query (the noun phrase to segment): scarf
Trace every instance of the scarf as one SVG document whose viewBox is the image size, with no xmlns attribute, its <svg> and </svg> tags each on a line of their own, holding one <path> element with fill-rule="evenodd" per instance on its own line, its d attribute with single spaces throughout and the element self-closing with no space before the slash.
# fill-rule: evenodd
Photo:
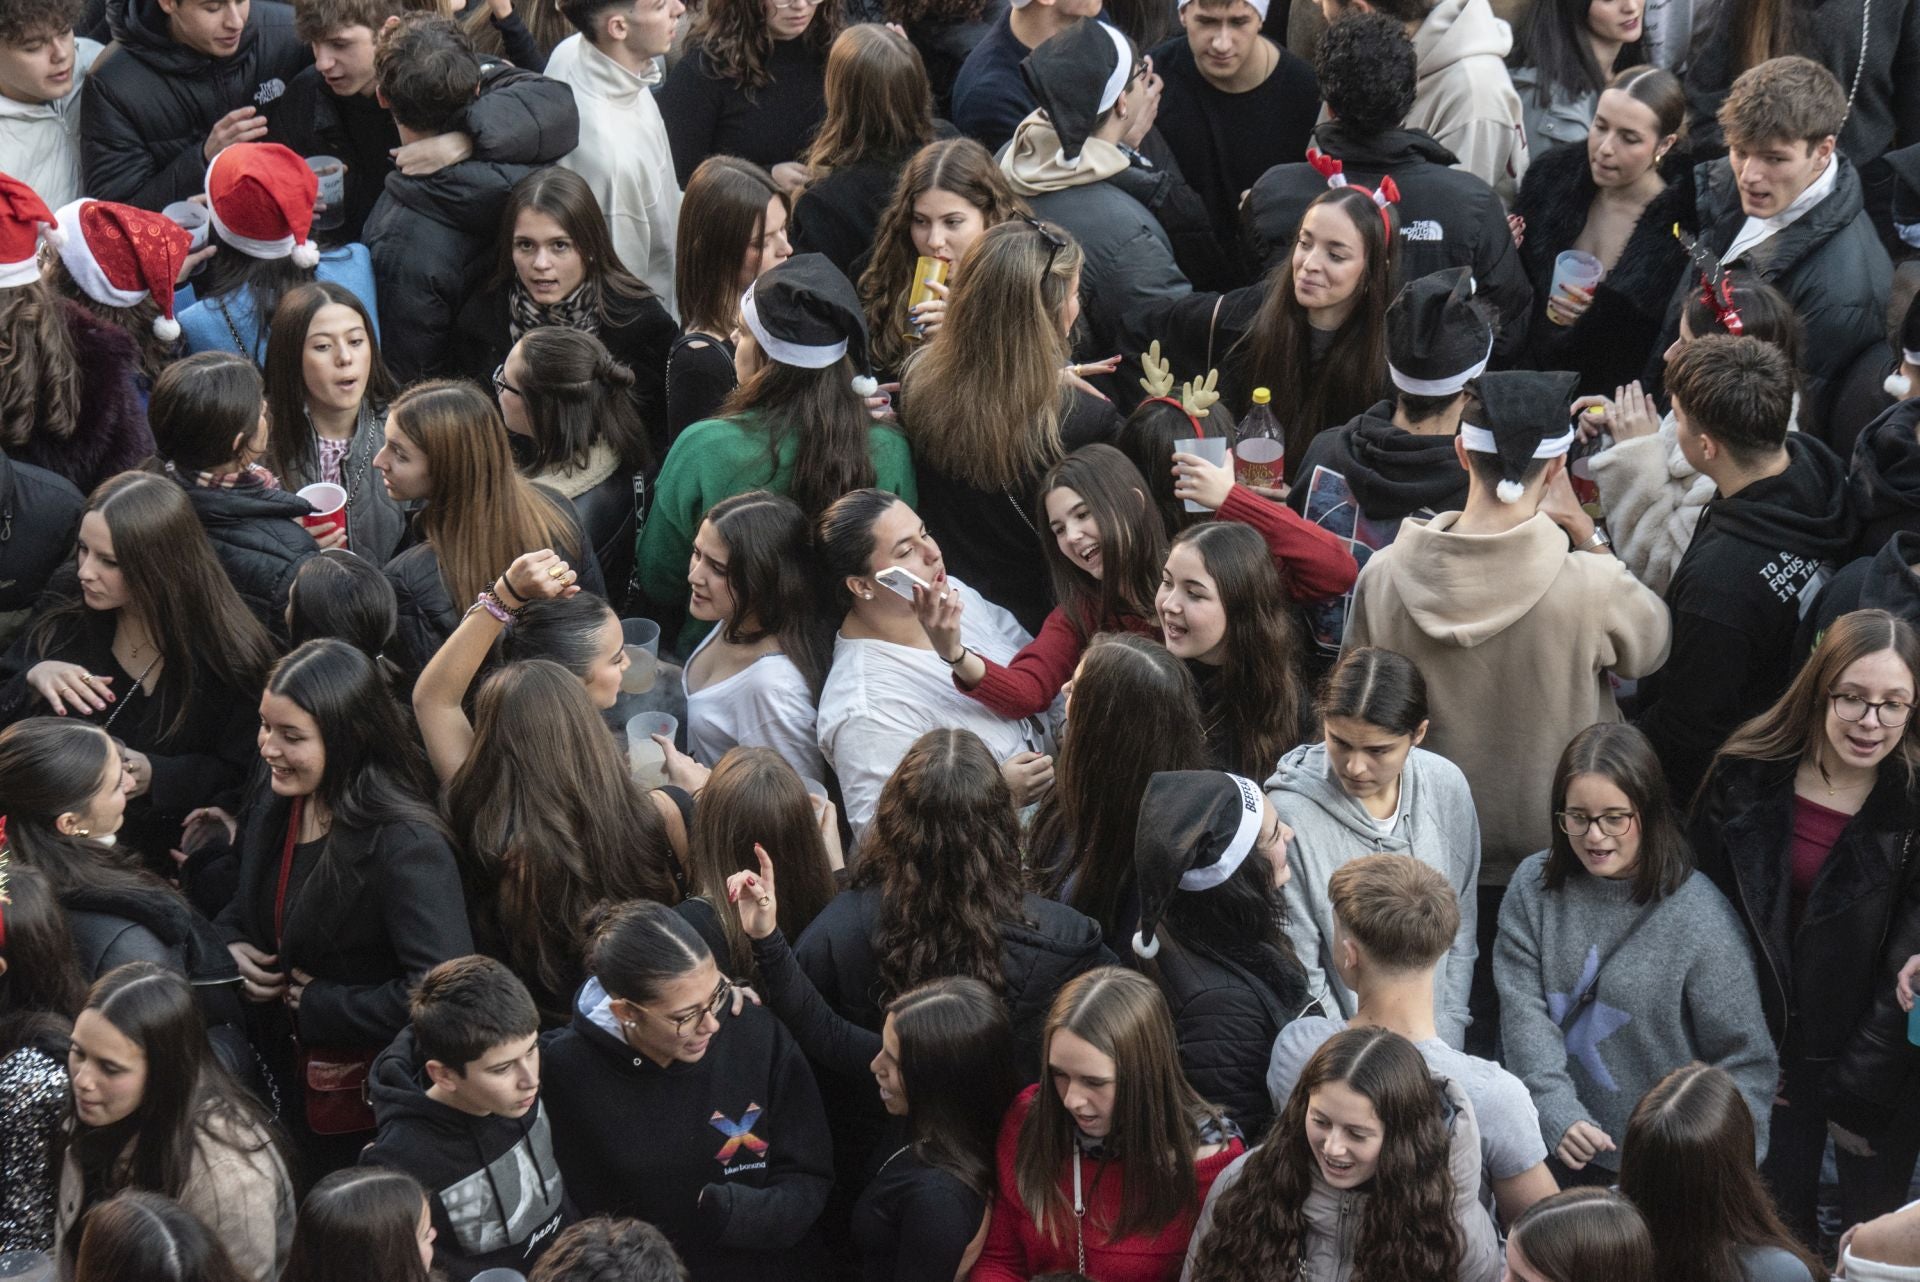
<svg viewBox="0 0 1920 1282">
<path fill-rule="evenodd" d="M 230 489 L 257 489 L 277 490 L 281 488 L 278 478 L 268 469 L 259 463 L 250 463 L 238 472 L 220 473 L 204 471 L 188 474 L 182 473 L 173 463 L 169 462 L 164 465 L 168 474 L 178 480 L 182 479 L 191 488 Z"/>
<path fill-rule="evenodd" d="M 571 294 L 549 307 L 536 302 L 516 277 L 509 290 L 509 325 L 511 341 L 517 343 L 527 331 L 544 327 L 563 327 L 598 334 L 600 322 L 600 291 L 595 281 L 585 281 Z"/>
</svg>

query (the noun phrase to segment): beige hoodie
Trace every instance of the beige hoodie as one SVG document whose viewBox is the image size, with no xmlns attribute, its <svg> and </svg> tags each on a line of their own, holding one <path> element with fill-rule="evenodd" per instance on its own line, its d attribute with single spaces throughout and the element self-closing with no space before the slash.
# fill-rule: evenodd
<svg viewBox="0 0 1920 1282">
<path fill-rule="evenodd" d="M 1620 720 L 1608 673 L 1637 679 L 1658 669 L 1667 655 L 1671 626 L 1665 603 L 1608 553 L 1573 553 L 1561 528 L 1539 513 L 1503 535 L 1468 535 L 1451 532 L 1461 514 L 1446 513 L 1428 520 L 1408 518 L 1394 543 L 1371 556 L 1357 583 L 1348 615 L 1345 648 L 1376 644 L 1408 656 L 1419 667 L 1429 690 L 1431 729 L 1423 746 L 1455 762 L 1469 781 L 1482 827 L 1481 883 L 1504 885 L 1520 861 L 1550 844 L 1550 781 L 1558 758 L 1573 735 L 1595 722 Z"/>
<path fill-rule="evenodd" d="M 1495 16 L 1488 0 L 1440 0 L 1414 35 L 1418 77 L 1415 101 L 1404 127 L 1427 131 L 1458 157 L 1458 167 L 1487 181 L 1510 207 L 1528 165 L 1524 111 L 1504 62 L 1513 44 L 1510 25 Z"/>
<path fill-rule="evenodd" d="M 1042 109 L 1036 109 L 1020 123 L 1001 160 L 1001 167 L 1016 192 L 1025 197 L 1092 184 L 1127 170 L 1130 161 L 1115 143 L 1088 137 L 1076 162 L 1071 164 L 1062 158 L 1060 138 Z"/>
</svg>

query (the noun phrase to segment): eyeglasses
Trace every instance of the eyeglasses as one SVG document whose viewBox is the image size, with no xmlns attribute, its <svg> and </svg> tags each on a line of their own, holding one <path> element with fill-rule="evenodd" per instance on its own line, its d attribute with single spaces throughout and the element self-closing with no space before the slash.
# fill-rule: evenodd
<svg viewBox="0 0 1920 1282">
<path fill-rule="evenodd" d="M 799 8 L 817 8 L 825 0 L 774 0 L 774 8 L 783 11 Z"/>
<path fill-rule="evenodd" d="M 636 1007 L 672 1025 L 676 1036 L 685 1037 L 688 1028 L 709 1015 L 717 1018 L 721 1010 L 730 1002 L 733 990 L 732 982 L 723 976 L 710 999 L 699 1009 L 686 1015 L 672 1016 L 659 1014 L 635 1003 Z"/>
<path fill-rule="evenodd" d="M 1049 247 L 1049 254 L 1042 275 L 1043 280 L 1050 274 L 1060 252 L 1066 248 L 1068 242 L 1061 234 L 1045 223 L 1029 216 L 1024 221 L 1034 229 Z"/>
<path fill-rule="evenodd" d="M 1905 725 L 1913 706 L 1903 700 L 1869 701 L 1856 695 L 1831 693 L 1829 697 L 1835 714 L 1849 723 L 1862 721 L 1869 709 L 1875 711 L 1880 725 L 1889 728 L 1896 728 Z"/>
<path fill-rule="evenodd" d="M 491 381 L 497 395 L 502 392 L 510 392 L 516 396 L 522 395 L 519 389 L 512 386 L 506 379 L 504 362 L 502 362 L 492 374 Z"/>
<path fill-rule="evenodd" d="M 1636 816 L 1633 811 L 1611 811 L 1592 816 L 1576 811 L 1556 811 L 1556 819 L 1560 830 L 1570 836 L 1583 836 L 1596 824 L 1602 833 L 1608 836 L 1618 837 L 1626 835 L 1631 828 Z"/>
</svg>

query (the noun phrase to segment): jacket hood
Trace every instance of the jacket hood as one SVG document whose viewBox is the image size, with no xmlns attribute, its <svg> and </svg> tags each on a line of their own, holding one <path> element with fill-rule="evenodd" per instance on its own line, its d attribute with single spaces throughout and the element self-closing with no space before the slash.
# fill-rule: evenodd
<svg viewBox="0 0 1920 1282">
<path fill-rule="evenodd" d="M 297 495 L 283 490 L 252 486 L 225 488 L 188 485 L 182 481 L 203 523 L 211 526 L 236 523 L 261 518 L 297 519 L 312 514 L 312 506 Z"/>
<path fill-rule="evenodd" d="M 1346 475 L 1348 485 L 1361 509 L 1375 519 L 1395 520 L 1424 509 L 1437 512 L 1453 507 L 1468 485 L 1467 474 L 1459 465 L 1454 446 L 1455 436 L 1418 435 L 1392 423 L 1392 403 L 1384 400 L 1357 417 L 1343 429 L 1350 460 Z"/>
<path fill-rule="evenodd" d="M 1512 49 L 1512 31 L 1507 22 L 1495 16 L 1489 0 L 1442 0 L 1430 12 L 1414 36 L 1418 76 L 1424 78 L 1470 57 L 1486 55 L 1504 60 Z"/>
<path fill-rule="evenodd" d="M 220 984 L 239 980 L 238 966 L 215 932 L 213 926 L 191 908 L 187 901 L 177 894 L 99 886 L 76 888 L 59 897 L 62 907 L 69 911 L 90 911 L 121 918 L 147 928 L 163 945 L 183 950 L 189 980 L 196 984 Z"/>
<path fill-rule="evenodd" d="M 1854 539 L 1855 521 L 1848 505 L 1846 476 L 1840 460 L 1829 448 L 1801 433 L 1789 433 L 1785 441 L 1791 464 L 1783 474 L 1754 483 L 1731 497 L 1711 500 L 1696 535 L 1696 541 L 1710 530 L 1773 551 L 1789 547 L 1828 562 L 1843 561 Z"/>
<path fill-rule="evenodd" d="M 1920 532 L 1902 530 L 1894 533 L 1868 565 L 1858 607 L 1886 609 L 1898 616 L 1909 620 L 1920 618 L 1920 576 L 1911 567 L 1920 563 Z"/>
<path fill-rule="evenodd" d="M 1920 398 L 1912 398 L 1895 403 L 1864 429 L 1855 444 L 1848 482 L 1851 500 L 1861 521 L 1869 522 L 1920 510 Z"/>
<path fill-rule="evenodd" d="M 482 1166 L 524 1139 L 531 1124 L 534 1111 L 519 1119 L 496 1116 L 474 1116 L 428 1097 L 430 1083 L 411 1028 L 407 1026 L 375 1060 L 368 1078 L 369 1094 L 381 1131 L 403 1126 L 406 1138 L 392 1137 L 387 1141 L 416 1155 L 430 1150 L 439 1156 L 417 1162 L 412 1169 L 457 1169 Z"/>
<path fill-rule="evenodd" d="M 1043 112 L 1036 109 L 1020 123 L 1000 162 L 1014 189 L 1025 197 L 1087 185 L 1109 178 L 1127 169 L 1130 161 L 1117 145 L 1098 138 L 1087 138 L 1075 163 L 1069 165 L 1062 156 L 1060 137 Z"/>
<path fill-rule="evenodd" d="M 410 210 L 456 229 L 491 228 L 496 224 L 514 185 L 532 171 L 532 166 L 471 159 L 428 175 L 412 176 L 396 171 L 386 176 L 385 193 Z"/>
<path fill-rule="evenodd" d="M 1437 643 L 1464 648 L 1478 646 L 1506 630 L 1533 609 L 1566 567 L 1567 538 L 1548 516 L 1538 513 L 1511 530 L 1495 535 L 1456 534 L 1451 530 L 1461 513 L 1444 513 L 1429 520 L 1411 519 L 1404 524 L 1383 566 L 1396 593 L 1418 628 Z"/>
<path fill-rule="evenodd" d="M 1359 802 L 1345 792 L 1334 776 L 1324 742 L 1317 742 L 1296 747 L 1282 757 L 1275 772 L 1265 784 L 1265 791 L 1290 794 L 1314 806 L 1329 820 L 1349 830 L 1365 844 L 1378 845 L 1384 835 Z M 1294 817 L 1297 807 L 1286 807 L 1282 812 Z"/>
<path fill-rule="evenodd" d="M 132 50 L 137 50 L 139 59 L 157 70 L 172 74 L 197 75 L 210 65 L 223 66 L 251 56 L 258 39 L 258 15 L 250 13 L 236 51 L 225 58 L 211 58 L 173 39 L 169 19 L 157 0 L 108 0 L 108 23 L 114 37 Z"/>
<path fill-rule="evenodd" d="M 543 74 L 552 79 L 562 80 L 577 91 L 615 103 L 628 104 L 637 101 L 640 92 L 661 83 L 662 75 L 657 61 L 649 60 L 647 72 L 636 75 L 601 51 L 581 33 L 576 33 L 555 45 Z"/>
<path fill-rule="evenodd" d="M 1423 161 L 1448 168 L 1458 163 L 1457 155 L 1426 131 L 1398 127 L 1366 135 L 1353 130 L 1337 119 L 1330 119 L 1314 128 L 1315 145 L 1327 155 L 1342 161 L 1345 166 L 1361 170 L 1397 170 L 1412 162 Z"/>
</svg>

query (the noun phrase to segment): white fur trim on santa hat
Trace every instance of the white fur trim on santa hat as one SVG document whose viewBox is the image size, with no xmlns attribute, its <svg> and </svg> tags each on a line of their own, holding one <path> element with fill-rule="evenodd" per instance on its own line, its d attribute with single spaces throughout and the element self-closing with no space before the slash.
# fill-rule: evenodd
<svg viewBox="0 0 1920 1282">
<path fill-rule="evenodd" d="M 39 258 L 39 243 L 36 242 L 34 254 L 21 262 L 0 264 L 0 288 L 14 288 L 34 283 L 40 279 L 42 275 Z M 65 243 L 65 237 L 60 228 L 54 224 L 38 223 L 39 240 L 57 249 Z"/>
<path fill-rule="evenodd" d="M 106 276 L 84 234 L 79 231 L 81 209 L 89 200 L 82 197 L 62 207 L 56 215 L 62 224 L 76 229 L 59 248 L 60 256 L 69 273 L 87 296 L 102 305 L 117 308 L 129 308 L 137 305 L 149 296 L 149 291 L 143 289 L 128 291 L 115 286 Z"/>
</svg>

